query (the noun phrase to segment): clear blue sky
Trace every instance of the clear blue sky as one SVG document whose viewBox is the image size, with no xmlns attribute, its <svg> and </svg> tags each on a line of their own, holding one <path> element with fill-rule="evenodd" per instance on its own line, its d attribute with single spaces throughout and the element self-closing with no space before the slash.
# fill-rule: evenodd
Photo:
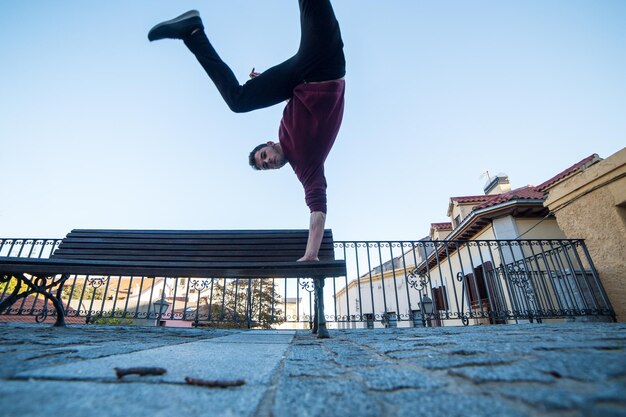
<svg viewBox="0 0 626 417">
<path fill-rule="evenodd" d="M 309 215 L 300 184 L 288 166 L 277 172 L 255 172 L 247 166 L 247 153 L 257 143 L 275 138 L 283 105 L 246 114 L 231 114 L 198 64 L 180 41 L 147 42 L 146 33 L 153 24 L 195 7 L 201 12 L 208 36 L 242 82 L 253 66 L 261 71 L 293 55 L 299 42 L 297 1 L 293 0 L 164 1 L 1 0 L 0 9 L 0 237 L 60 237 L 73 228 L 149 228 L 166 229 L 307 228 Z M 327 226 L 333 228 L 337 239 L 416 239 L 427 235 L 430 223 L 445 221 L 449 196 L 482 194 L 481 172 L 508 173 L 513 187 L 540 183 L 594 152 L 605 158 L 626 145 L 626 1 L 557 0 L 501 1 L 334 0 L 334 7 L 342 28 L 348 65 L 345 123 L 326 164 L 329 207 Z"/>
</svg>

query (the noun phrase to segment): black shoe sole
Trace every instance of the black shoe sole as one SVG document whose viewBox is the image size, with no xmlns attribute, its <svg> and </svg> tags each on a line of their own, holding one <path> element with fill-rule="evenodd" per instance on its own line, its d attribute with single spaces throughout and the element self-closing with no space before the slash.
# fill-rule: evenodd
<svg viewBox="0 0 626 417">
<path fill-rule="evenodd" d="M 168 38 L 181 38 L 185 35 L 180 34 L 180 29 L 175 26 L 178 25 L 184 24 L 185 21 L 191 19 L 196 18 L 200 21 L 200 16 L 198 10 L 191 10 L 177 17 L 170 20 L 164 21 L 156 25 L 149 31 L 148 36 L 149 41 L 153 41 Z M 202 25 L 200 22 L 199 29 Z"/>
</svg>

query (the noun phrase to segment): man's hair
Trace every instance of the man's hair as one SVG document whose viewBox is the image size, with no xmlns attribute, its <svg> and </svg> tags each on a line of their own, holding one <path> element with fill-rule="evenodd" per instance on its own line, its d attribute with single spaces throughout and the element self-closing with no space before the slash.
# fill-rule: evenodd
<svg viewBox="0 0 626 417">
<path fill-rule="evenodd" d="M 250 153 L 249 156 L 249 164 L 252 168 L 256 170 L 260 170 L 260 168 L 256 165 L 256 161 L 255 156 L 258 151 L 263 148 L 267 146 L 267 144 L 263 143 L 254 148 Z"/>
</svg>

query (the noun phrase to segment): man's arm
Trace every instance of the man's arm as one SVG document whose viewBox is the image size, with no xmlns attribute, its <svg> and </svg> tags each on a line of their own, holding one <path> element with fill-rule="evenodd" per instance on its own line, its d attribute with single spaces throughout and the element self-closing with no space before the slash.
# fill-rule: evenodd
<svg viewBox="0 0 626 417">
<path fill-rule="evenodd" d="M 306 250 L 304 256 L 298 260 L 298 262 L 305 261 L 319 261 L 318 254 L 322 241 L 324 232 L 326 213 L 319 211 L 311 212 L 310 219 L 309 233 Z"/>
</svg>

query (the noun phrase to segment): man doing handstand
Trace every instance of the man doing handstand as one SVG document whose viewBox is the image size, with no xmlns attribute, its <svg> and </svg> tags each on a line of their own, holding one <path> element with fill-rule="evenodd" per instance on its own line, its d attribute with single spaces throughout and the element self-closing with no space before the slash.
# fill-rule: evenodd
<svg viewBox="0 0 626 417">
<path fill-rule="evenodd" d="M 324 163 L 333 145 L 342 121 L 344 105 L 345 81 L 345 60 L 340 29 L 329 0 L 299 0 L 301 37 L 299 49 L 294 56 L 260 74 L 252 71 L 250 80 L 241 86 L 230 68 L 222 61 L 205 34 L 203 25 L 198 12 L 193 10 L 171 20 L 158 24 L 150 30 L 148 37 L 150 41 L 167 38 L 182 39 L 212 80 L 231 111 L 239 113 L 267 107 L 289 100 L 284 110 L 278 133 L 278 144 L 271 141 L 257 146 L 249 155 L 249 164 L 257 170 L 279 169 L 289 162 L 304 189 L 306 202 L 311 212 L 307 246 L 304 255 L 299 261 L 317 261 L 324 230 L 327 208 Z"/>
</svg>

